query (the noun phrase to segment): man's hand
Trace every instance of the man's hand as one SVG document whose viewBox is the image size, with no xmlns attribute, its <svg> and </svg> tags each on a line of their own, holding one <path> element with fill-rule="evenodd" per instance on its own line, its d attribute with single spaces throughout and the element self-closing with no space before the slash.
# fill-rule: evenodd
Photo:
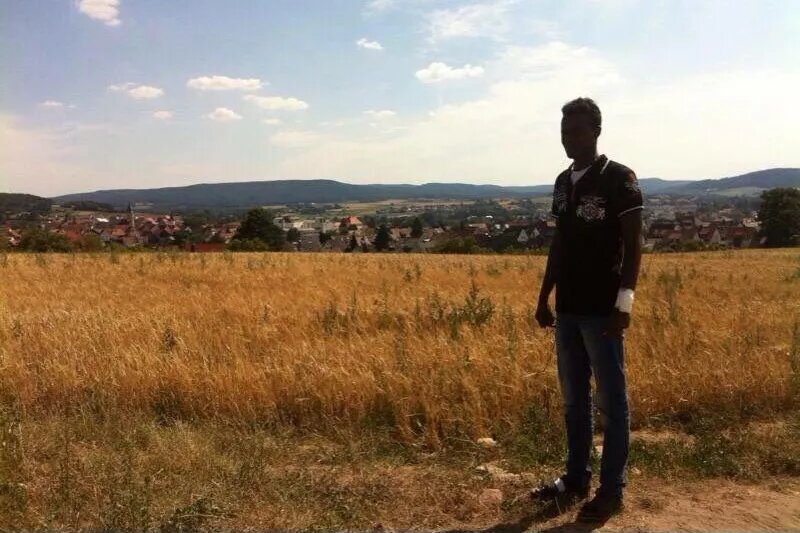
<svg viewBox="0 0 800 533">
<path fill-rule="evenodd" d="M 629 327 L 630 323 L 630 314 L 622 312 L 618 309 L 616 307 L 610 316 L 608 328 L 604 332 L 605 335 L 610 336 L 622 336 L 623 330 Z"/>
<path fill-rule="evenodd" d="M 550 309 L 549 305 L 545 300 L 544 302 L 540 301 L 535 312 L 535 318 L 538 323 L 540 327 L 544 328 L 549 327 L 554 327 L 555 323 L 555 318 L 553 314 Z"/>
</svg>

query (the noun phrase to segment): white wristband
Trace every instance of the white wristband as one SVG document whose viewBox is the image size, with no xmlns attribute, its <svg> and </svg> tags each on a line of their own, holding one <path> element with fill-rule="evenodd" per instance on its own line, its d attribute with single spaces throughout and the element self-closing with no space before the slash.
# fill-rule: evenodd
<svg viewBox="0 0 800 533">
<path fill-rule="evenodd" d="M 618 292 L 616 301 L 615 306 L 619 311 L 626 313 L 631 313 L 634 299 L 634 292 L 632 289 L 624 288 L 620 288 Z"/>
</svg>

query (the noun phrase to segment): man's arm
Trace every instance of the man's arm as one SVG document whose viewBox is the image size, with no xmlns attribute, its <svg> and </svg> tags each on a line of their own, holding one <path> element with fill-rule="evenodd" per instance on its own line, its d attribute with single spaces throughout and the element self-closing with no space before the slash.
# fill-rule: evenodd
<svg viewBox="0 0 800 533">
<path fill-rule="evenodd" d="M 633 301 L 633 296 L 637 282 L 641 259 L 641 238 L 642 220 L 641 209 L 635 209 L 620 217 L 621 230 L 623 245 L 623 258 L 621 268 L 621 280 L 614 312 L 607 334 L 621 335 L 622 330 L 630 326 L 630 313 Z"/>
<path fill-rule="evenodd" d="M 549 297 L 556 283 L 556 273 L 558 270 L 558 261 L 561 237 L 557 227 L 549 250 L 545 272 L 540 291 L 535 317 L 541 327 L 554 326 L 555 318 L 549 307 Z"/>
<path fill-rule="evenodd" d="M 621 288 L 635 290 L 638 278 L 641 260 L 642 209 L 636 209 L 623 215 L 620 219 L 621 230 L 623 245 L 623 258 L 621 270 Z"/>
</svg>

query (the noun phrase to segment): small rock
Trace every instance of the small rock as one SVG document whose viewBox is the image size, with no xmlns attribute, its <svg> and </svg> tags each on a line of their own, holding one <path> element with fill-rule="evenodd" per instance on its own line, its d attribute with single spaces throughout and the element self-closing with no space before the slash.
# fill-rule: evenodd
<svg viewBox="0 0 800 533">
<path fill-rule="evenodd" d="M 487 463 L 477 466 L 476 470 L 478 473 L 490 476 L 493 480 L 504 481 L 517 481 L 521 477 L 517 474 L 511 473 L 506 471 L 502 468 L 493 463 Z"/>
<path fill-rule="evenodd" d="M 477 444 L 485 448 L 493 448 L 498 446 L 498 444 L 493 438 L 489 437 L 485 437 L 477 439 Z"/>
<path fill-rule="evenodd" d="M 503 494 L 501 490 L 497 489 L 493 489 L 484 489 L 480 494 L 478 499 L 480 504 L 484 506 L 498 506 L 502 503 L 503 499 Z"/>
<path fill-rule="evenodd" d="M 631 473 L 634 475 L 641 475 L 641 470 L 636 467 L 632 467 L 631 469 Z"/>
<path fill-rule="evenodd" d="M 598 456 L 602 456 L 603 450 L 603 446 L 601 445 L 596 445 L 595 448 L 596 453 Z"/>
</svg>

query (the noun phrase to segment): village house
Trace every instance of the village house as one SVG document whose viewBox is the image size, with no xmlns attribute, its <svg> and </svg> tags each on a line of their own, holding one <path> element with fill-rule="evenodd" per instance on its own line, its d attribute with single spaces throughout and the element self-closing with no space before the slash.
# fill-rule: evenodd
<svg viewBox="0 0 800 533">
<path fill-rule="evenodd" d="M 548 218 L 549 219 L 540 219 L 533 225 L 533 229 L 528 234 L 530 239 L 529 242 L 529 246 L 536 247 L 549 247 L 552 243 L 556 230 L 556 221 Z"/>
<path fill-rule="evenodd" d="M 677 213 L 675 216 L 675 221 L 678 226 L 683 230 L 689 230 L 694 229 L 698 227 L 700 223 L 699 219 L 696 217 L 694 213 L 689 212 L 687 213 Z"/>
<path fill-rule="evenodd" d="M 707 245 L 719 245 L 723 242 L 722 235 L 718 226 L 714 223 L 703 223 L 699 229 L 698 234 L 703 243 Z"/>
<path fill-rule="evenodd" d="M 332 220 L 317 220 L 314 224 L 313 229 L 320 232 L 325 233 L 330 233 L 338 231 L 340 225 L 340 221 Z"/>
<path fill-rule="evenodd" d="M 411 228 L 406 227 L 404 228 L 390 228 L 389 231 L 391 240 L 399 243 L 411 237 Z"/>
<path fill-rule="evenodd" d="M 18 246 L 21 240 L 21 233 L 9 226 L 2 226 L 0 229 L 0 238 L 4 239 L 10 247 L 14 247 Z"/>
<path fill-rule="evenodd" d="M 362 221 L 358 217 L 354 216 L 347 216 L 340 220 L 339 228 L 344 228 L 348 230 L 354 230 L 359 231 L 363 229 L 364 225 Z"/>
<path fill-rule="evenodd" d="M 322 247 L 320 243 L 318 232 L 310 232 L 306 231 L 301 233 L 295 247 L 296 251 L 307 252 L 316 252 L 321 251 Z"/>
<path fill-rule="evenodd" d="M 294 219 L 287 215 L 274 217 L 273 222 L 276 226 L 280 227 L 283 231 L 287 231 L 291 229 L 304 230 L 313 229 L 313 225 L 307 220 Z"/>
</svg>

